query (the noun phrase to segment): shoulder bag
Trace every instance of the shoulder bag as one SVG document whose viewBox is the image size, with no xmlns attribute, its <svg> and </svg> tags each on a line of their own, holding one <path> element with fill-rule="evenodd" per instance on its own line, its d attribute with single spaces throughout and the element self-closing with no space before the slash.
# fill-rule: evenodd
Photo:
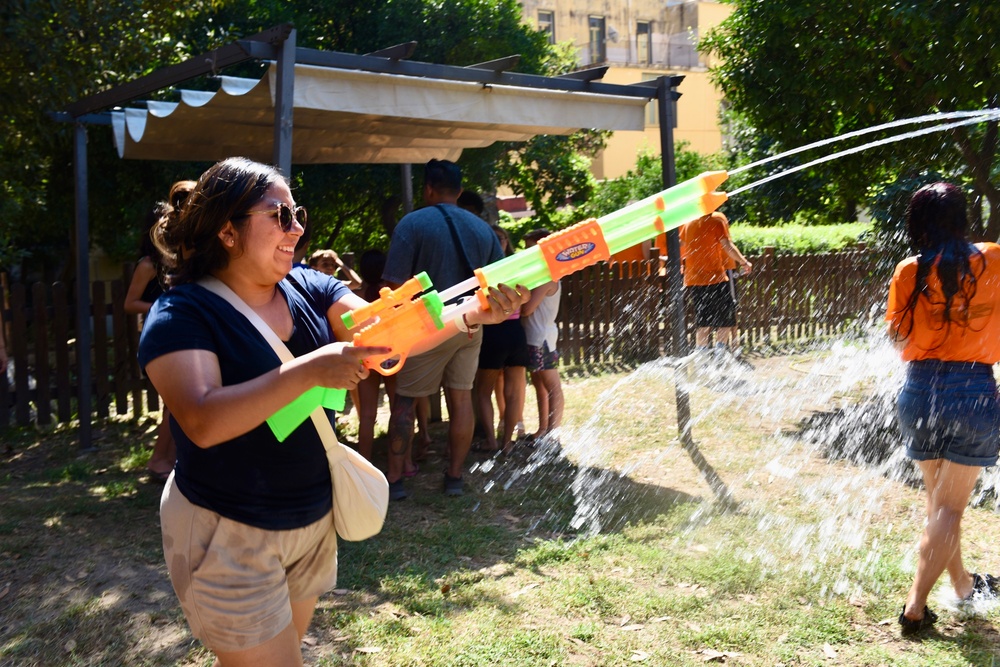
<svg viewBox="0 0 1000 667">
<path fill-rule="evenodd" d="M 389 487 L 385 475 L 356 451 L 339 443 L 323 407 L 318 407 L 309 415 L 324 445 L 330 469 L 333 489 L 333 512 L 334 526 L 338 535 L 345 540 L 352 541 L 365 540 L 381 531 L 387 511 Z M 224 299 L 252 323 L 272 348 L 283 364 L 295 358 L 277 335 L 236 293 L 216 278 L 209 276 L 199 280 L 198 284 Z"/>
</svg>

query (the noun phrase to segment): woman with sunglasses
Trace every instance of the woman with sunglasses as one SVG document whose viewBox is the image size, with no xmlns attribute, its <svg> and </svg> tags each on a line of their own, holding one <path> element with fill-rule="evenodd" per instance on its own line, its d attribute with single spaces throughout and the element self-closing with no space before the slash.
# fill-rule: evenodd
<svg viewBox="0 0 1000 667">
<path fill-rule="evenodd" d="M 274 168 L 242 158 L 229 158 L 203 173 L 175 225 L 154 229 L 154 239 L 163 254 L 169 290 L 151 308 L 140 342 L 140 362 L 169 409 L 179 457 L 161 498 L 161 525 L 165 555 L 171 580 L 191 629 L 225 667 L 254 664 L 301 665 L 300 641 L 308 627 L 319 595 L 331 588 L 336 581 L 337 549 L 332 523 L 332 490 L 324 446 L 310 419 L 279 443 L 264 420 L 307 390 L 317 386 L 353 389 L 368 373 L 361 364 L 366 357 L 392 352 L 384 347 L 363 348 L 335 342 L 334 331 L 347 338 L 340 315 L 367 304 L 340 281 L 318 273 L 293 288 L 285 278 L 292 267 L 295 247 L 307 223 L 306 210 L 296 205 L 286 179 Z M 210 275 L 230 288 L 271 327 L 296 358 L 282 364 L 258 330 L 227 301 L 197 283 Z M 468 326 L 492 322 L 525 299 L 507 287 L 489 292 L 493 309 L 468 314 Z M 429 347 L 459 331 L 452 322 Z"/>
<path fill-rule="evenodd" d="M 1000 405 L 992 367 L 1000 358 L 1000 246 L 994 243 L 972 243 L 967 240 L 966 198 L 959 188 L 949 183 L 934 183 L 920 188 L 909 201 L 906 221 L 909 240 L 919 254 L 898 263 L 890 285 L 887 314 L 890 335 L 907 365 L 905 382 L 897 401 L 897 417 L 908 457 L 916 462 L 922 473 L 927 495 L 925 524 L 914 581 L 898 621 L 904 636 L 916 634 L 932 626 L 938 616 L 927 607 L 927 598 L 940 575 L 947 570 L 953 590 L 961 601 L 995 596 L 998 582 L 991 575 L 970 573 L 964 567 L 961 550 L 961 521 L 981 468 L 997 463 L 1000 432 Z"/>
</svg>

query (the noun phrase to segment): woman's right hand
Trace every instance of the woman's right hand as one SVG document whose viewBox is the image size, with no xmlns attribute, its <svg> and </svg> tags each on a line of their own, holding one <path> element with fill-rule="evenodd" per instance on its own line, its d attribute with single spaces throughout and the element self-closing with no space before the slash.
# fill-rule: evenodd
<svg viewBox="0 0 1000 667">
<path fill-rule="evenodd" d="M 362 364 L 366 358 L 377 355 L 383 356 L 391 353 L 392 348 L 383 346 L 364 346 L 356 347 L 349 343 L 338 342 L 326 345 L 307 355 L 309 367 L 315 372 L 316 385 L 333 388 L 354 389 L 360 381 L 369 376 L 369 370 Z"/>
</svg>

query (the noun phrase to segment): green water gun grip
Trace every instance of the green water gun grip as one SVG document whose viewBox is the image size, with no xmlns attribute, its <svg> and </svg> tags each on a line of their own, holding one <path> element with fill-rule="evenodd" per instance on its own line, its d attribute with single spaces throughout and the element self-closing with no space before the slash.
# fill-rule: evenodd
<svg viewBox="0 0 1000 667">
<path fill-rule="evenodd" d="M 317 386 L 305 392 L 266 420 L 277 440 L 282 442 L 309 417 L 314 410 L 319 407 L 341 412 L 345 409 L 347 389 L 323 388 Z"/>
</svg>

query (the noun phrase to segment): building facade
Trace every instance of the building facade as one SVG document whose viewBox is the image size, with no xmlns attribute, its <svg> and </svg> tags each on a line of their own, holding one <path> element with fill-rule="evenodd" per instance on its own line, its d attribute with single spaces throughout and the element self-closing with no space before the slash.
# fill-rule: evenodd
<svg viewBox="0 0 1000 667">
<path fill-rule="evenodd" d="M 668 74 L 680 74 L 686 77 L 677 90 L 683 94 L 677 104 L 677 125 L 674 133 L 675 141 L 687 141 L 691 150 L 706 154 L 721 150 L 724 137 L 719 121 L 722 96 L 709 79 L 708 68 L 711 64 L 707 56 L 696 51 L 697 40 L 731 14 L 731 7 L 713 0 L 525 0 L 521 3 L 524 20 L 547 33 L 551 43 L 570 41 L 575 46 L 580 66 L 609 65 L 603 81 L 616 84 L 630 84 Z M 659 120 L 654 105 L 650 103 L 645 132 L 616 132 L 604 152 L 594 162 L 592 170 L 598 179 L 618 177 L 634 167 L 638 151 L 646 150 L 659 154 Z"/>
</svg>

